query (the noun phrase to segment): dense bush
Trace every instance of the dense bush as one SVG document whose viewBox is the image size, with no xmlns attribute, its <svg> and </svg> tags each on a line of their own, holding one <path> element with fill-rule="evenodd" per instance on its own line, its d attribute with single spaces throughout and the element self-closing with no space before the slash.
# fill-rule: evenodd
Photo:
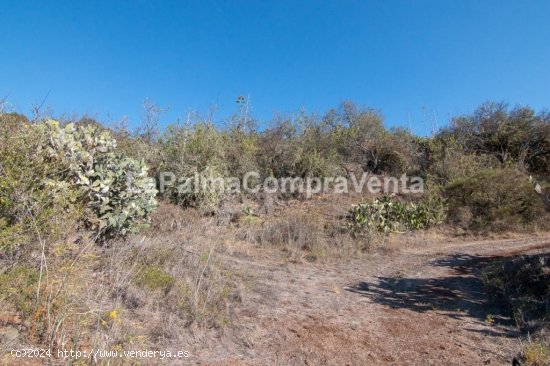
<svg viewBox="0 0 550 366">
<path fill-rule="evenodd" d="M 445 192 L 449 205 L 449 216 L 452 222 L 462 224 L 465 228 L 478 229 L 503 229 L 520 228 L 536 222 L 545 214 L 544 205 L 540 197 L 535 191 L 526 174 L 514 168 L 492 169 L 483 170 L 471 176 L 457 178 L 445 187 Z"/>
<path fill-rule="evenodd" d="M 25 119 L 21 118 L 16 118 L 12 115 L 0 115 L 0 250 L 12 251 L 23 244 L 29 243 L 32 239 L 42 236 L 59 237 L 73 228 L 75 223 L 82 215 L 81 205 L 70 204 L 76 201 L 76 195 L 73 191 L 62 194 L 52 194 L 52 190 L 46 183 L 46 179 L 59 175 L 63 170 L 58 164 L 45 158 L 44 152 L 42 148 L 47 142 L 45 134 Z"/>
<path fill-rule="evenodd" d="M 529 107 L 517 107 L 511 110 L 505 103 L 486 103 L 478 108 L 473 114 L 460 117 L 453 119 L 449 130 L 456 138 L 459 143 L 467 152 L 489 154 L 495 157 L 503 165 L 508 165 L 514 163 L 524 166 L 534 172 L 548 172 L 550 168 L 550 119 L 548 113 L 542 113 L 538 115 Z"/>
<path fill-rule="evenodd" d="M 421 166 L 423 167 L 419 173 L 440 185 L 444 185 L 452 181 L 461 177 L 468 177 L 484 169 L 499 168 L 501 165 L 497 158 L 492 155 L 481 153 L 470 153 L 465 151 L 463 146 L 457 140 L 456 136 L 447 132 L 443 132 L 431 138 L 422 138 L 417 140 L 423 155 Z"/>
<path fill-rule="evenodd" d="M 418 148 L 411 133 L 403 129 L 395 129 L 389 130 L 384 127 L 382 115 L 378 111 L 371 109 L 361 109 L 351 102 L 344 102 L 338 111 L 329 112 L 325 118 L 325 124 L 332 126 L 329 130 L 331 144 L 333 144 L 340 157 L 341 162 L 360 166 L 363 171 L 369 171 L 377 174 L 382 172 L 400 174 L 417 169 L 418 160 Z"/>
<path fill-rule="evenodd" d="M 231 128 L 227 133 L 227 146 L 225 155 L 226 159 L 228 172 L 233 176 L 238 177 L 242 177 L 249 171 L 259 171 L 258 160 L 258 155 L 260 151 L 259 135 L 252 125 L 250 129 L 246 131 L 240 128 Z"/>
<path fill-rule="evenodd" d="M 262 129 L 255 128 L 255 121 L 242 111 L 224 128 L 191 112 L 186 122 L 169 125 L 161 134 L 158 128 L 158 109 L 153 108 L 153 115 L 145 119 L 145 127 L 135 132 L 120 127 L 110 132 L 92 119 L 82 119 L 74 125 L 55 127 L 50 122 L 33 125 L 21 116 L 4 114 L 4 165 L 12 171 L 2 180 L 5 188 L 13 181 L 29 179 L 26 188 L 3 195 L 4 220 L 14 228 L 14 218 L 24 218 L 31 204 L 12 204 L 26 198 L 20 191 L 37 195 L 55 188 L 58 193 L 55 199 L 75 203 L 85 196 L 86 206 L 74 205 L 72 216 L 84 215 L 91 226 L 102 231 L 123 232 L 131 228 L 132 216 L 145 218 L 154 205 L 154 192 L 145 180 L 147 172 L 140 161 L 145 161 L 151 169 L 148 174 L 155 176 L 161 171 L 173 173 L 177 179 L 200 177 L 212 180 L 231 177 L 242 178 L 247 171 L 258 171 L 261 177 L 320 177 L 369 172 L 399 175 L 406 173 L 423 176 L 430 194 L 443 189 L 451 198 L 451 218 L 467 227 L 486 227 L 491 223 L 511 221 L 497 218 L 507 210 L 512 212 L 512 206 L 501 205 L 501 199 L 509 189 L 499 182 L 499 194 L 483 194 L 483 187 L 472 187 L 478 173 L 516 167 L 521 171 L 530 170 L 540 177 L 548 172 L 550 155 L 550 119 L 547 113 L 535 114 L 530 108 L 520 107 L 510 110 L 503 104 L 485 104 L 472 114 L 453 119 L 450 127 L 431 137 L 415 137 L 405 129 L 386 129 L 381 113 L 373 109 L 361 108 L 350 102 L 345 102 L 338 108 L 330 111 L 323 116 L 302 112 L 286 117 L 279 117 Z M 163 193 L 164 198 L 186 207 L 196 207 L 205 213 L 214 213 L 231 197 L 217 189 L 179 191 L 174 187 Z M 514 216 L 524 223 L 530 220 L 532 208 L 521 208 L 519 214 Z M 71 205 L 51 202 L 44 207 L 67 209 Z M 476 202 L 469 202 L 472 190 L 477 188 Z M 97 185 L 85 193 L 88 179 Z M 127 189 L 133 192 L 129 197 L 118 193 Z M 21 168 L 34 173 L 28 176 L 20 173 Z M 117 147 L 108 145 L 115 141 L 108 135 L 117 137 Z M 25 150 L 27 146 L 35 146 L 34 153 Z M 79 185 L 80 191 L 70 188 L 73 183 Z M 117 150 L 132 160 L 116 155 Z M 122 182 L 131 182 L 131 190 Z M 85 214 L 84 210 L 91 210 L 93 215 Z M 104 165 L 109 172 L 97 168 Z M 109 192 L 101 191 L 109 185 Z M 510 186 L 512 193 L 518 189 Z"/>
<path fill-rule="evenodd" d="M 160 171 L 173 174 L 176 180 L 173 186 L 169 187 L 162 195 L 173 202 L 186 207 L 196 207 L 206 213 L 216 212 L 225 197 L 224 191 L 215 188 L 215 179 L 220 178 L 227 178 L 229 174 L 229 163 L 227 159 L 228 136 L 210 123 L 199 123 L 192 126 L 184 126 L 172 125 L 168 127 L 162 142 L 162 151 L 165 158 Z M 201 189 L 200 181 L 209 181 L 205 189 Z M 183 190 L 177 188 L 185 184 L 187 180 L 187 188 Z M 198 188 L 195 183 L 199 183 Z"/>
<path fill-rule="evenodd" d="M 515 325 L 528 334 L 522 349 L 520 356 L 525 365 L 541 366 L 547 365 L 550 360 L 550 340 L 547 333 L 550 328 L 550 254 L 539 254 L 537 255 L 525 255 L 492 263 L 484 268 L 481 275 L 486 291 L 494 305 L 498 306 L 502 311 L 514 321 Z"/>
<path fill-rule="evenodd" d="M 335 150 L 324 124 L 319 122 L 315 117 L 302 114 L 296 118 L 288 119 L 282 118 L 278 119 L 267 129 L 260 134 L 259 140 L 261 148 L 258 156 L 260 172 L 263 176 L 284 177 L 320 177 L 334 175 L 339 169 L 339 161 Z"/>
<path fill-rule="evenodd" d="M 20 265 L 15 265 L 8 270 L 0 274 L 0 294 L 9 298 L 15 309 L 19 310 L 25 318 L 31 315 L 32 310 L 36 296 L 36 287 L 39 276 L 38 271 L 34 268 L 19 264 Z M 5 310 L 14 310 L 12 309 L 2 309 Z"/>
</svg>

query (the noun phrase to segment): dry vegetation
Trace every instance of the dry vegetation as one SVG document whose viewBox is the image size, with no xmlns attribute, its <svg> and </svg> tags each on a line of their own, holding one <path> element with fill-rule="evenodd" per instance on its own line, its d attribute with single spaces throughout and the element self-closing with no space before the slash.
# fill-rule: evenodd
<svg viewBox="0 0 550 366">
<path fill-rule="evenodd" d="M 144 128 L 136 132 L 106 127 L 88 118 L 56 125 L 41 119 L 31 120 L 15 113 L 0 113 L 0 364 L 13 364 L 9 349 L 28 347 L 90 350 L 181 349 L 182 344 L 196 352 L 207 347 L 213 362 L 233 348 L 250 352 L 265 339 L 258 328 L 265 319 L 254 318 L 255 307 L 264 308 L 279 296 L 252 274 L 256 267 L 301 266 L 295 268 L 335 268 L 382 253 L 390 258 L 394 250 L 494 236 L 539 234 L 548 230 L 547 173 L 550 169 L 550 120 L 547 113 L 536 114 L 529 108 L 508 109 L 504 104 L 486 104 L 471 115 L 454 118 L 450 127 L 429 138 L 417 137 L 405 130 L 385 128 L 379 113 L 347 103 L 321 117 L 301 114 L 294 118 L 278 118 L 264 131 L 255 127 L 255 121 L 241 111 L 230 119 L 230 127 L 223 129 L 196 116 L 186 125 L 170 125 L 161 133 L 157 127 L 159 109 L 147 104 Z M 347 195 L 325 194 L 308 199 L 299 194 L 181 194 L 174 190 L 159 195 L 146 178 L 168 170 L 179 176 L 240 177 L 253 169 L 265 177 L 319 177 L 367 171 L 379 175 L 418 174 L 424 178 L 426 190 L 424 196 L 385 196 L 356 193 Z M 522 355 L 525 364 L 542 365 L 548 357 L 548 257 L 541 256 L 487 269 L 484 276 L 487 286 L 508 308 L 522 330 L 530 329 Z M 353 335 L 343 331 L 330 347 Z M 256 319 L 258 324 L 248 329 L 242 318 Z M 338 295 L 342 289 L 333 283 L 330 292 Z M 113 362 L 99 359 L 91 361 L 105 365 Z M 527 294 L 511 291 L 526 288 Z"/>
</svg>

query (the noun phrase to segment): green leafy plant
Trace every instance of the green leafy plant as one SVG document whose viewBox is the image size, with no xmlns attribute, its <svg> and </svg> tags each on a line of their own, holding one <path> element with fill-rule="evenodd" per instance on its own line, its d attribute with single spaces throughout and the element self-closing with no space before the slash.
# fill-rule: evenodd
<svg viewBox="0 0 550 366">
<path fill-rule="evenodd" d="M 228 161 L 226 153 L 228 137 L 211 123 L 199 123 L 193 126 L 168 126 L 164 137 L 162 149 L 165 159 L 160 170 L 173 173 L 177 179 L 177 183 L 163 191 L 163 196 L 175 203 L 184 207 L 195 207 L 206 214 L 217 213 L 221 202 L 227 197 L 224 191 L 219 185 L 219 180 L 229 176 L 228 167 Z"/>
<path fill-rule="evenodd" d="M 156 207 L 154 182 L 147 176 L 147 169 L 144 163 L 116 153 L 116 142 L 109 133 L 95 125 L 80 125 L 68 124 L 62 127 L 58 121 L 50 120 L 35 124 L 25 123 L 14 124 L 2 119 L 0 139 L 2 150 L 0 154 L 0 165 L 2 172 L 0 179 L 0 246 L 13 248 L 35 236 L 55 238 L 64 228 L 68 229 L 81 222 L 98 233 L 98 237 L 104 238 L 134 231 L 147 222 L 148 216 Z"/>
<path fill-rule="evenodd" d="M 445 218 L 445 212 L 444 203 L 441 199 L 433 197 L 428 197 L 417 203 L 407 203 L 395 201 L 389 196 L 385 196 L 370 203 L 362 203 L 358 205 L 353 205 L 348 212 L 346 219 L 347 226 L 349 231 L 354 234 L 367 230 L 382 232 L 386 233 L 407 230 L 418 230 L 441 224 Z"/>
<path fill-rule="evenodd" d="M 156 207 L 155 196 L 157 192 L 153 181 L 147 175 L 147 168 L 144 163 L 115 153 L 116 142 L 107 131 L 102 131 L 95 125 L 76 126 L 72 124 L 61 127 L 57 121 L 50 120 L 38 125 L 47 138 L 42 148 L 46 159 L 56 161 L 63 170 L 51 177 L 46 179 L 46 183 L 54 190 L 61 191 L 77 189 L 78 197 L 94 215 L 86 220 L 89 225 L 103 236 L 110 236 L 135 231 Z"/>
</svg>

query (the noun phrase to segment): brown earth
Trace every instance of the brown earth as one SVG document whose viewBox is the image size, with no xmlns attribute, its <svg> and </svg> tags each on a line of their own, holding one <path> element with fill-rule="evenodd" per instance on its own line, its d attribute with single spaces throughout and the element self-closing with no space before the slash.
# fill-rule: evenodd
<svg viewBox="0 0 550 366">
<path fill-rule="evenodd" d="M 235 321 L 222 339 L 199 340 L 189 348 L 196 364 L 211 365 L 479 365 L 510 365 L 520 349 L 517 331 L 506 317 L 499 315 L 499 310 L 489 303 L 479 276 L 480 267 L 497 258 L 550 250 L 550 237 L 539 238 L 460 242 L 391 249 L 345 263 L 325 265 L 307 264 L 290 264 L 282 260 L 261 263 L 245 258 L 231 258 L 232 267 L 241 270 L 245 269 L 252 285 L 239 307 L 234 309 Z"/>
<path fill-rule="evenodd" d="M 458 239 L 403 238 L 363 257 L 335 263 L 290 263 L 285 255 L 274 250 L 234 252 L 225 256 L 225 264 L 241 277 L 243 289 L 240 301 L 232 301 L 231 322 L 220 330 L 190 329 L 181 332 L 186 336 L 170 345 L 172 350 L 188 350 L 192 356 L 187 359 L 166 361 L 158 359 L 139 361 L 156 365 L 432 365 L 510 365 L 521 348 L 518 332 L 498 308 L 489 303 L 480 278 L 480 270 L 486 263 L 505 257 L 550 251 L 550 236 L 501 240 L 462 241 Z M 41 365 L 38 359 L 16 360 L 19 365 Z M 117 359 L 104 364 L 118 365 Z"/>
</svg>

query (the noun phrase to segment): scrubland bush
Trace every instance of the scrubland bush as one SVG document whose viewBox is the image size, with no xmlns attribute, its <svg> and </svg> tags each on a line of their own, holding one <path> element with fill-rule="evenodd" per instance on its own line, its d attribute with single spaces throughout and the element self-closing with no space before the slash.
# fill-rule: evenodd
<svg viewBox="0 0 550 366">
<path fill-rule="evenodd" d="M 524 345 L 522 352 L 522 356 L 525 366 L 546 366 L 550 361 L 550 347 L 542 342 L 537 340 L 535 341 L 528 340 L 528 343 Z"/>
<path fill-rule="evenodd" d="M 233 177 L 243 177 L 247 172 L 259 170 L 258 161 L 258 155 L 260 151 L 259 135 L 252 125 L 249 130 L 245 131 L 239 128 L 233 128 L 228 131 L 227 145 L 226 152 L 227 169 Z"/>
<path fill-rule="evenodd" d="M 283 177 L 320 177 L 333 175 L 339 170 L 337 157 L 333 148 L 329 142 L 329 137 L 323 130 L 323 126 L 315 119 L 302 116 L 296 120 L 281 118 L 275 121 L 272 126 L 260 134 L 260 145 L 259 160 L 260 172 L 264 177 L 271 176 L 278 178 Z"/>
<path fill-rule="evenodd" d="M 204 214 L 214 214 L 218 212 L 223 201 L 227 198 L 227 194 L 221 184 L 219 180 L 227 177 L 224 174 L 220 173 L 215 166 L 209 166 L 200 171 L 195 171 L 192 175 L 187 177 L 188 180 L 184 183 L 184 189 L 178 189 L 178 186 L 174 187 L 169 187 L 167 191 L 166 196 L 170 197 L 173 202 L 184 207 L 194 207 Z"/>
<path fill-rule="evenodd" d="M 497 158 L 492 155 L 481 153 L 469 153 L 465 151 L 463 146 L 458 142 L 456 137 L 446 132 L 442 132 L 434 137 L 423 139 L 419 142 L 424 155 L 423 167 L 421 174 L 439 185 L 444 185 L 457 178 L 470 176 L 484 169 L 498 169 L 501 165 Z"/>
<path fill-rule="evenodd" d="M 543 327 L 550 324 L 550 283 L 550 255 L 540 255 L 524 256 L 512 260 L 496 262 L 485 268 L 482 274 L 482 278 L 489 294 L 490 294 L 495 302 L 505 307 L 519 327 Z"/>
<path fill-rule="evenodd" d="M 473 229 L 509 229 L 516 228 L 520 229 L 533 224 L 540 223 L 545 214 L 544 204 L 531 183 L 528 176 L 515 168 L 507 168 L 505 169 L 493 169 L 483 170 L 471 176 L 457 178 L 446 186 L 445 191 L 449 206 L 449 217 L 451 222 L 460 223 L 466 228 Z"/>
<path fill-rule="evenodd" d="M 502 165 L 517 164 L 524 167 L 533 172 L 548 172 L 550 168 L 550 121 L 548 113 L 535 114 L 534 110 L 529 107 L 518 107 L 511 109 L 504 103 L 485 103 L 476 110 L 473 114 L 459 117 L 453 119 L 449 131 L 466 152 L 478 154 L 488 154 L 494 156 Z"/>
<path fill-rule="evenodd" d="M 0 274 L 0 303 L 6 303 L 7 298 L 13 307 L 12 309 L 2 309 L 19 312 L 23 318 L 27 318 L 32 315 L 33 304 L 36 296 L 36 287 L 38 282 L 39 274 L 35 268 L 22 264 L 11 267 L 8 271 Z"/>
<path fill-rule="evenodd" d="M 156 143 L 149 144 L 140 137 L 123 129 L 116 129 L 110 133 L 117 142 L 116 150 L 117 152 L 134 160 L 139 161 L 143 161 L 148 168 L 149 176 L 153 177 L 157 175 L 164 159 L 163 152 L 159 144 L 155 142 Z"/>
<path fill-rule="evenodd" d="M 383 117 L 379 112 L 372 109 L 361 109 L 351 102 L 344 102 L 338 111 L 329 112 L 324 122 L 330 126 L 330 135 L 342 162 L 356 164 L 362 167 L 363 171 L 368 171 L 378 174 L 383 172 L 401 174 L 416 169 L 418 154 L 418 149 L 412 135 L 404 129 L 397 129 L 387 130 L 383 124 Z"/>
<path fill-rule="evenodd" d="M 294 118 L 278 118 L 272 126 L 260 134 L 260 143 L 259 164 L 265 176 L 314 177 L 333 176 L 346 172 L 349 165 L 360 167 L 362 171 L 377 173 L 403 173 L 417 170 L 420 156 L 417 145 L 413 137 L 408 131 L 401 129 L 388 130 L 384 128 L 381 114 L 371 109 L 360 109 L 351 102 L 346 102 L 337 110 L 331 110 L 322 118 L 301 114 Z"/>
<path fill-rule="evenodd" d="M 216 165 L 222 167 L 226 170 L 226 155 L 227 137 L 213 123 L 207 122 L 200 122 L 190 126 L 186 126 L 172 125 L 168 126 L 165 136 L 162 142 L 166 160 L 164 168 L 173 168 L 184 174 L 192 167 L 192 168 L 200 171 L 210 166 Z"/>
<path fill-rule="evenodd" d="M 59 237 L 69 230 L 73 229 L 75 220 L 82 216 L 82 207 L 77 204 L 72 204 L 77 197 L 76 192 L 66 192 L 62 194 L 53 194 L 47 183 L 48 178 L 58 175 L 62 168 L 54 162 L 45 159 L 42 148 L 47 143 L 46 136 L 37 128 L 24 120 L 18 120 L 8 117 L 0 116 L 0 250 L 6 250 L 11 252 L 23 244 L 27 243 L 38 236 L 46 236 Z"/>
<path fill-rule="evenodd" d="M 151 176 L 155 176 L 158 172 L 163 160 L 162 150 L 160 144 L 160 116 L 167 110 L 158 106 L 146 98 L 142 105 L 142 113 L 141 122 L 138 128 L 134 130 L 130 130 L 127 125 L 127 120 L 125 119 L 117 123 L 111 128 L 111 132 L 117 142 L 117 150 L 118 152 L 138 161 L 143 161 L 149 169 Z"/>
<path fill-rule="evenodd" d="M 117 155 L 108 132 L 92 120 L 81 120 L 76 126 L 54 127 L 48 123 L 39 124 L 35 127 L 27 122 L 21 123 L 26 131 L 42 129 L 42 134 L 53 136 L 48 141 L 38 142 L 46 137 L 28 137 L 30 144 L 38 147 L 38 153 L 25 158 L 25 162 L 10 165 L 12 170 L 34 163 L 35 176 L 45 186 L 40 190 L 35 183 L 29 183 L 35 195 L 56 189 L 56 199 L 69 202 L 44 205 L 56 209 L 75 209 L 71 216 L 87 217 L 86 225 L 110 235 L 134 229 L 133 221 L 143 221 L 154 206 L 154 191 L 146 182 L 146 172 L 140 158 L 153 165 L 151 176 L 166 170 L 179 178 L 205 178 L 212 187 L 197 190 L 192 179 L 186 191 L 177 191 L 178 182 L 162 196 L 184 207 L 196 207 L 206 214 L 216 213 L 224 202 L 233 198 L 215 187 L 218 178 L 241 177 L 248 171 L 259 171 L 262 179 L 266 177 L 320 177 L 362 171 L 392 174 L 413 173 L 423 176 L 432 196 L 440 190 L 451 197 L 450 218 L 466 227 L 488 227 L 484 222 L 498 221 L 495 217 L 506 211 L 496 197 L 505 195 L 509 187 L 499 186 L 499 194 L 474 207 L 460 201 L 459 192 L 474 184 L 472 177 L 482 171 L 496 171 L 516 166 L 521 170 L 539 172 L 545 169 L 550 150 L 548 113 L 536 114 L 529 108 L 519 107 L 509 111 L 505 105 L 485 104 L 471 115 L 453 119 L 452 125 L 432 138 L 419 138 L 402 129 L 385 129 L 381 113 L 371 109 L 362 109 L 350 102 L 344 102 L 340 107 L 320 117 L 302 112 L 289 118 L 277 118 L 270 127 L 260 131 L 254 127 L 253 119 L 238 115 L 229 128 L 221 128 L 194 115 L 186 124 L 169 125 L 162 135 L 158 133 L 158 114 L 148 119 L 145 128 L 133 134 L 122 127 L 113 133 L 118 137 L 117 150 L 137 159 L 127 159 Z M 11 217 L 24 217 L 29 207 L 8 204 L 6 198 L 3 211 L 11 211 Z M 19 150 L 11 143 L 6 149 L 19 157 L 30 155 Z M 9 236 L 13 242 L 24 240 L 16 229 Z M 15 228 L 15 221 L 4 216 L 10 227 Z M 9 134 L 8 123 L 4 123 L 4 135 Z M 68 187 L 74 183 L 79 186 L 78 191 Z M 58 169 L 48 173 L 44 169 Z M 87 204 L 75 204 L 84 200 Z"/>
<path fill-rule="evenodd" d="M 228 143 L 227 137 L 211 123 L 200 123 L 191 127 L 187 126 L 169 126 L 162 142 L 162 149 L 165 160 L 161 167 L 162 171 L 174 174 L 176 181 L 163 195 L 170 200 L 185 207 L 195 207 L 206 213 L 216 213 L 225 197 L 225 192 L 217 186 L 217 178 L 227 178 L 229 174 L 228 162 L 226 158 L 227 154 L 226 150 Z M 197 189 L 195 177 L 199 178 L 198 182 L 207 182 L 205 189 Z M 179 186 L 186 185 L 182 179 L 187 180 L 186 190 L 178 190 Z"/>
</svg>

